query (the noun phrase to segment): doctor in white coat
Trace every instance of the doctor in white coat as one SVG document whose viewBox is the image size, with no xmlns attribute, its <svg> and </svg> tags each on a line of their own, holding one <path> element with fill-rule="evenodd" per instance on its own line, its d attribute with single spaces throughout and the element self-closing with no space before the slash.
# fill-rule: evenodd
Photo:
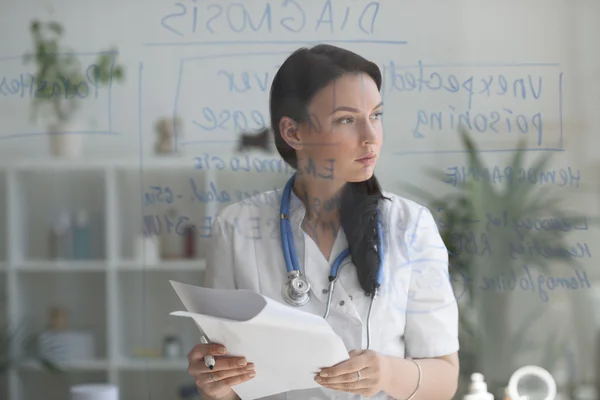
<svg viewBox="0 0 600 400">
<path fill-rule="evenodd" d="M 382 124 L 381 74 L 377 65 L 352 52 L 330 45 L 298 49 L 282 64 L 272 83 L 270 103 L 271 124 L 278 152 L 297 172 L 281 191 L 268 192 L 223 208 L 214 221 L 204 283 L 207 287 L 254 290 L 285 304 L 301 303 L 303 310 L 324 316 L 328 308 L 327 321 L 351 351 L 349 360 L 321 371 L 314 379 L 320 386 L 315 389 L 291 391 L 268 397 L 272 399 L 356 399 L 366 397 L 382 399 L 445 400 L 454 397 L 458 379 L 458 309 L 448 274 L 448 254 L 430 211 L 417 203 L 382 190 L 373 172 L 382 144 Z M 232 387 L 255 377 L 252 361 L 241 357 L 226 357 L 226 344 L 198 344 L 189 353 L 189 369 L 204 399 L 238 399 Z M 209 354 L 216 358 L 214 370 L 206 368 L 203 357 Z M 296 290 L 282 289 L 293 277 Z M 334 291 L 330 290 L 330 275 L 336 275 Z M 332 265 L 338 266 L 337 273 L 332 273 Z"/>
</svg>

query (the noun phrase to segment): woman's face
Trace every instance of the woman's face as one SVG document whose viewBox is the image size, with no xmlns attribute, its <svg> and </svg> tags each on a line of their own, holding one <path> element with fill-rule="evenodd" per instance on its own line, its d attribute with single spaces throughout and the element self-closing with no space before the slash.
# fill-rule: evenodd
<svg viewBox="0 0 600 400">
<path fill-rule="evenodd" d="M 302 147 L 297 151 L 299 162 L 299 168 L 305 168 L 298 173 L 315 174 L 325 179 L 332 179 L 339 182 L 358 182 L 367 180 L 372 176 L 382 143 L 382 126 L 381 122 L 382 100 L 376 84 L 368 74 L 346 74 L 318 92 L 308 107 L 311 123 L 302 123 L 296 132 Z"/>
</svg>

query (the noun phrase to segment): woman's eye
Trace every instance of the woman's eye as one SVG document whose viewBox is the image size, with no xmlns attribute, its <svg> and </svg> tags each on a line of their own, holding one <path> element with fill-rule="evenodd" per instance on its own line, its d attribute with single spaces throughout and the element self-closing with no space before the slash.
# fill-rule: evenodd
<svg viewBox="0 0 600 400">
<path fill-rule="evenodd" d="M 380 119 L 382 114 L 384 113 L 382 112 L 378 112 L 376 113 L 371 117 L 374 119 Z"/>
<path fill-rule="evenodd" d="M 343 117 L 345 118 L 341 118 L 336 122 L 343 124 L 353 123 L 351 122 L 354 120 L 350 117 Z"/>
</svg>

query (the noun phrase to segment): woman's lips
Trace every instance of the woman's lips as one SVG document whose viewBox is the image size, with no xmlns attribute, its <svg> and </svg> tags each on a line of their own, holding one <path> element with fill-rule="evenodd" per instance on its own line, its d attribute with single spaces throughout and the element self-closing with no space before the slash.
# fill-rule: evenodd
<svg viewBox="0 0 600 400">
<path fill-rule="evenodd" d="M 364 165 L 372 165 L 374 164 L 376 159 L 376 155 L 374 154 L 368 154 L 356 160 L 358 162 Z"/>
</svg>

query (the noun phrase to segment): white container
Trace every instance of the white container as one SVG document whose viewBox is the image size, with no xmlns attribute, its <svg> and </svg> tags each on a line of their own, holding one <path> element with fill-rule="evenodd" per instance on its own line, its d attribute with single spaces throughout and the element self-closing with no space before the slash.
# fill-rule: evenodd
<svg viewBox="0 0 600 400">
<path fill-rule="evenodd" d="M 160 240 L 158 236 L 149 236 L 145 237 L 143 236 L 138 236 L 135 241 L 135 247 L 134 251 L 135 255 L 135 259 L 138 263 L 148 265 L 156 265 L 160 263 L 161 256 L 160 255 Z"/>
<path fill-rule="evenodd" d="M 487 391 L 487 385 L 484 380 L 484 376 L 480 373 L 473 373 L 471 376 L 471 380 L 468 393 L 463 398 L 463 400 L 494 400 L 494 396 Z"/>
<path fill-rule="evenodd" d="M 95 349 L 94 337 L 91 332 L 79 331 L 45 331 L 39 337 L 39 346 L 42 354 L 56 362 L 67 361 L 83 361 L 95 359 Z"/>
<path fill-rule="evenodd" d="M 119 394 L 118 387 L 113 385 L 105 384 L 83 384 L 70 387 L 70 400 L 119 400 Z"/>
<path fill-rule="evenodd" d="M 62 124 L 58 123 L 49 124 L 48 131 L 50 148 L 50 152 L 54 157 L 69 158 L 76 158 L 82 156 L 83 144 L 83 133 L 77 133 L 77 125 L 71 122 Z"/>
</svg>

